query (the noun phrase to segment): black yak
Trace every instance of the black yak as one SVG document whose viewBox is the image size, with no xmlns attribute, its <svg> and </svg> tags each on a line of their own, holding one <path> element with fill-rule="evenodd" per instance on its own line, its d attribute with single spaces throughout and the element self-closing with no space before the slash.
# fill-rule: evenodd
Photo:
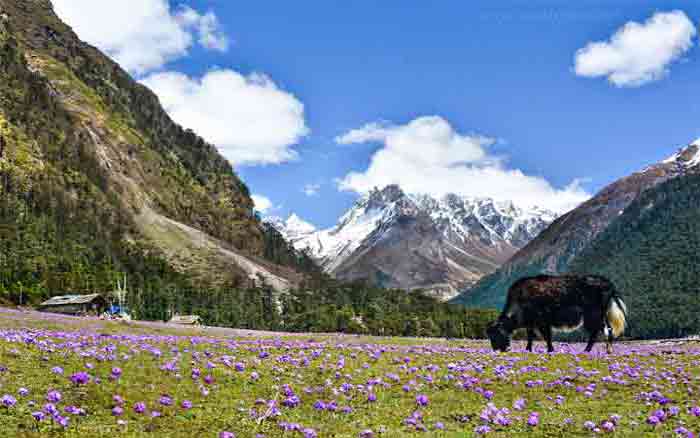
<svg viewBox="0 0 700 438">
<path fill-rule="evenodd" d="M 557 276 L 541 275 L 521 279 L 514 283 L 509 290 L 506 304 L 499 318 L 487 328 L 487 334 L 495 351 L 505 351 L 509 348 L 511 335 L 516 329 L 527 329 L 527 350 L 531 352 L 536 330 L 545 339 L 549 352 L 553 351 L 552 330 L 571 331 L 583 326 L 590 336 L 585 351 L 589 353 L 601 332 L 606 336 L 608 352 L 612 352 L 612 340 L 623 333 L 626 323 L 626 306 L 610 280 L 597 276 Z"/>
</svg>

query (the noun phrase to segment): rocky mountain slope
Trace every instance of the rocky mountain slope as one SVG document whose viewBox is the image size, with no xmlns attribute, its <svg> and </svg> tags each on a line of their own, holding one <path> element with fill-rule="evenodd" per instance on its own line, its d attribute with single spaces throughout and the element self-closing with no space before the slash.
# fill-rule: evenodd
<svg viewBox="0 0 700 438">
<path fill-rule="evenodd" d="M 55 16 L 49 0 L 0 0 L 0 175 L 2 200 L 3 242 L 0 266 L 4 275 L 0 290 L 17 283 L 30 284 L 42 290 L 81 290 L 107 286 L 115 271 L 130 271 L 143 280 L 148 267 L 132 265 L 132 260 L 164 256 L 170 269 L 190 275 L 199 285 L 244 284 L 261 275 L 274 284 L 285 286 L 299 279 L 294 270 L 265 262 L 264 230 L 254 213 L 248 190 L 214 146 L 172 121 L 151 91 L 134 81 L 125 71 L 95 48 L 79 40 L 75 33 Z M 28 265 L 24 267 L 15 266 L 18 253 Z"/>
<path fill-rule="evenodd" d="M 344 214 L 333 228 L 320 231 L 293 215 L 285 221 L 278 218 L 267 219 L 297 248 L 306 250 L 329 273 L 338 279 L 351 280 L 366 279 L 388 288 L 423 289 L 442 298 L 451 298 L 461 288 L 472 284 L 484 275 L 493 271 L 555 219 L 554 213 L 538 208 L 523 210 L 508 202 L 496 202 L 490 199 L 475 199 L 449 195 L 439 199 L 424 195 L 405 194 L 398 186 L 391 185 L 381 190 L 376 190 L 359 199 L 351 209 Z"/>
<path fill-rule="evenodd" d="M 628 207 L 648 191 L 668 181 L 696 173 L 700 162 L 700 142 L 694 142 L 667 159 L 626 177 L 620 179 L 601 190 L 597 195 L 569 213 L 559 218 L 532 241 L 517 253 L 497 271 L 481 280 L 454 300 L 472 306 L 490 307 L 503 305 L 507 289 L 517 279 L 523 276 L 541 273 L 560 273 L 569 271 L 573 260 L 590 247 L 591 243 L 615 221 L 626 213 Z"/>
</svg>

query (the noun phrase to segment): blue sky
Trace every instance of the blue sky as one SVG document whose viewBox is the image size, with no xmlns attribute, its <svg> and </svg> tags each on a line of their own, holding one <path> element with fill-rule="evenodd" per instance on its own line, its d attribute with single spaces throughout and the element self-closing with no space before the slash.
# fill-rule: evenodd
<svg viewBox="0 0 700 438">
<path fill-rule="evenodd" d="M 368 170 L 379 149 L 413 148 L 420 163 L 398 162 L 397 181 L 412 190 L 425 184 L 426 191 L 440 193 L 445 187 L 433 185 L 435 173 L 421 173 L 422 136 L 413 135 L 428 126 L 431 134 L 450 137 L 447 153 L 472 150 L 480 159 L 439 157 L 440 166 L 490 169 L 493 165 L 512 177 L 517 172 L 535 180 L 535 198 L 545 180 L 551 193 L 574 187 L 576 196 L 597 191 L 615 179 L 671 155 L 676 148 L 700 137 L 700 121 L 697 36 L 693 26 L 689 47 L 675 31 L 659 31 L 660 38 L 678 39 L 659 46 L 652 61 L 643 47 L 658 39 L 653 32 L 649 43 L 632 32 L 612 61 L 603 50 L 591 49 L 588 70 L 575 72 L 576 52 L 594 41 L 607 41 L 628 22 L 644 23 L 656 14 L 679 10 L 696 26 L 700 20 L 700 3 L 693 1 L 585 0 L 569 5 L 561 1 L 500 1 L 440 2 L 356 0 L 348 2 L 237 2 L 211 0 L 186 2 L 192 12 L 191 21 L 175 20 L 193 40 L 179 53 L 177 43 L 163 60 L 129 67 L 135 77 L 152 86 L 183 124 L 191 122 L 211 141 L 231 144 L 221 147 L 239 159 L 234 168 L 256 194 L 269 198 L 274 206 L 267 213 L 283 216 L 293 212 L 318 226 L 328 227 L 357 199 L 359 188 L 389 178 L 386 165 L 399 155 L 387 154 L 385 164 L 375 163 L 374 174 Z M 274 151 L 260 159 L 239 154 L 241 140 L 226 131 L 227 125 L 208 127 L 207 111 L 240 115 L 249 109 L 263 119 L 268 108 L 279 109 L 259 131 L 246 132 L 245 141 Z M 96 23 L 102 11 L 60 10 L 60 14 L 84 37 L 122 61 L 130 44 L 81 23 Z M 464 188 L 465 192 L 509 195 L 512 190 L 470 174 L 456 172 L 444 185 Z M 227 83 L 241 79 L 268 91 L 269 102 L 256 107 L 256 93 L 221 94 L 223 103 L 214 99 Z M 211 83 L 213 98 L 205 99 L 192 90 L 211 71 L 232 72 Z M 619 67 L 621 63 L 660 62 L 660 72 L 638 71 L 639 67 Z M 609 63 L 624 71 L 610 80 L 603 71 Z M 169 2 L 170 14 L 183 16 L 181 2 Z M 338 138 L 357 129 L 356 141 L 337 142 Z M 345 177 L 353 171 L 359 176 L 351 182 Z M 683 28 L 684 21 L 668 24 Z M 674 54 L 664 61 L 664 51 Z M 345 179 L 344 191 L 338 184 Z"/>
</svg>

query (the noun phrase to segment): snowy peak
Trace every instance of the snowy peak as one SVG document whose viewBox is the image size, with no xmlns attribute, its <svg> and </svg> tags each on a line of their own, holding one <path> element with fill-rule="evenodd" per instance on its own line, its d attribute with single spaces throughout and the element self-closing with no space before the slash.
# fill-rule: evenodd
<svg viewBox="0 0 700 438">
<path fill-rule="evenodd" d="M 374 189 L 367 195 L 367 204 L 368 208 L 375 208 L 390 204 L 399 201 L 405 197 L 406 195 L 398 185 L 389 185 L 380 190 L 376 188 Z"/>
<path fill-rule="evenodd" d="M 295 214 L 291 214 L 285 223 L 287 230 L 291 230 L 295 232 L 300 234 L 309 233 L 316 231 L 316 227 L 313 225 L 303 220 Z"/>
<path fill-rule="evenodd" d="M 509 201 L 498 201 L 488 198 L 478 198 L 449 194 L 439 197 L 423 194 L 408 194 L 394 184 L 381 189 L 375 189 L 360 198 L 338 221 L 334 227 L 320 231 L 295 215 L 284 221 L 277 218 L 267 219 L 298 249 L 308 251 L 328 273 L 344 279 L 377 278 L 387 287 L 416 288 L 440 288 L 439 294 L 444 297 L 454 293 L 466 283 L 473 282 L 497 267 L 556 219 L 556 213 L 538 207 L 523 208 Z"/>
<path fill-rule="evenodd" d="M 286 240 L 292 243 L 316 231 L 316 227 L 313 225 L 305 221 L 295 214 L 292 214 L 285 220 L 279 217 L 269 217 L 264 219 L 264 221 L 273 226 L 278 231 L 279 231 Z"/>
<path fill-rule="evenodd" d="M 700 164 L 700 138 L 687 146 L 682 148 L 675 154 L 663 161 L 663 163 L 672 164 L 677 164 L 685 168 L 691 168 Z"/>
</svg>

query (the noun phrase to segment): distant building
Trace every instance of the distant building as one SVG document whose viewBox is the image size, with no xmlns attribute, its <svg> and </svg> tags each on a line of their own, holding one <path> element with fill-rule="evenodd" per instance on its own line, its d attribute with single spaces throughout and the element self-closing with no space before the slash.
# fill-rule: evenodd
<svg viewBox="0 0 700 438">
<path fill-rule="evenodd" d="M 181 325 L 198 326 L 202 325 L 200 316 L 194 315 L 175 315 L 170 319 L 169 323 Z"/>
<path fill-rule="evenodd" d="M 98 315 L 104 312 L 108 305 L 107 302 L 101 294 L 92 294 L 88 295 L 73 295 L 55 296 L 40 304 L 39 311 L 72 315 Z"/>
</svg>

